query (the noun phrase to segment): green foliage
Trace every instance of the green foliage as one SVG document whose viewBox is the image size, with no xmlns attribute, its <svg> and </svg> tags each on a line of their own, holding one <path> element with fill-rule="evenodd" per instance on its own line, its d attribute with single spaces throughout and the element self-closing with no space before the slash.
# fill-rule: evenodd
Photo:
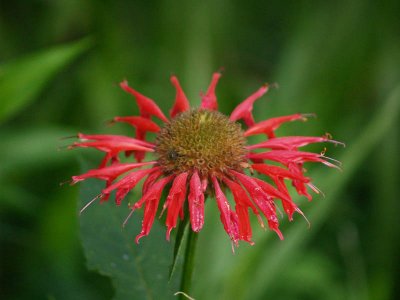
<svg viewBox="0 0 400 300">
<path fill-rule="evenodd" d="M 132 115 L 138 112 L 133 100 L 119 89 L 117 83 L 125 78 L 140 91 L 156 100 L 166 114 L 173 102 L 174 92 L 167 77 L 175 72 L 193 105 L 199 105 L 198 90 L 205 90 L 212 72 L 223 66 L 225 70 L 217 90 L 221 110 L 227 114 L 246 96 L 265 82 L 277 82 L 280 89 L 273 89 L 254 106 L 256 120 L 298 112 L 316 113 L 318 117 L 305 123 L 292 123 L 279 129 L 279 134 L 321 135 L 328 131 L 336 139 L 346 143 L 346 148 L 327 146 L 327 155 L 343 161 L 343 173 L 311 164 L 305 166 L 317 186 L 325 193 L 326 198 L 316 196 L 310 204 L 302 198 L 295 199 L 311 222 L 311 227 L 297 214 L 293 223 L 282 221 L 283 242 L 268 231 L 261 230 L 253 219 L 254 247 L 244 243 L 232 254 L 229 239 L 223 230 L 214 200 L 207 200 L 205 226 L 199 234 L 191 296 L 201 299 L 394 299 L 397 291 L 399 241 L 398 218 L 400 124 L 399 117 L 400 47 L 398 1 L 386 1 L 379 6 L 373 1 L 306 2 L 220 1 L 164 1 L 54 1 L 7 1 L 0 6 L 0 242 L 2 294 L 5 299 L 109 299 L 113 296 L 122 299 L 164 299 L 180 289 L 178 283 L 187 236 L 182 228 L 173 263 L 174 245 L 165 241 L 165 226 L 156 222 L 151 234 L 136 245 L 133 239 L 139 230 L 142 211 L 135 212 L 127 228 L 121 230 L 121 224 L 128 212 L 127 206 L 115 207 L 112 203 L 94 204 L 79 217 L 76 210 L 101 191 L 101 182 L 93 181 L 72 187 L 58 185 L 80 172 L 76 159 L 80 150 L 69 152 L 63 149 L 72 141 L 59 139 L 79 132 L 132 134 L 132 129 L 121 124 L 107 129 L 103 123 L 116 115 Z M 81 151 L 95 156 L 94 151 L 85 149 Z M 79 189 L 81 203 L 76 204 Z M 172 269 L 172 282 L 167 283 Z"/>
<path fill-rule="evenodd" d="M 155 222 L 151 232 L 151 236 L 140 240 L 140 244 L 136 245 L 134 241 L 134 236 L 140 232 L 141 217 L 140 213 L 133 214 L 127 225 L 123 229 L 121 225 L 129 211 L 123 203 L 120 207 L 116 207 L 111 199 L 110 202 L 100 205 L 94 204 L 83 213 L 80 218 L 81 238 L 87 261 L 88 267 L 110 277 L 115 288 L 115 294 L 114 299 L 170 299 L 175 298 L 173 294 L 179 291 L 179 280 L 169 280 L 169 270 L 173 256 L 173 244 L 166 241 L 164 229 L 160 222 Z M 89 181 L 82 184 L 80 196 L 80 206 L 82 207 L 91 199 L 98 194 L 103 185 L 97 182 Z"/>
</svg>

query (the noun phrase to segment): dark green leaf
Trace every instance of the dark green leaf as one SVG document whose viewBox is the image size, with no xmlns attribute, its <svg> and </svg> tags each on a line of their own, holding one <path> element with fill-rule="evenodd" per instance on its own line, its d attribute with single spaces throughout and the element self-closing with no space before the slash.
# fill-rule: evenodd
<svg viewBox="0 0 400 300">
<path fill-rule="evenodd" d="M 171 299 L 176 298 L 173 294 L 179 291 L 179 280 L 168 281 L 169 269 L 173 256 L 173 243 L 165 241 L 165 227 L 159 222 L 155 221 L 150 235 L 141 239 L 138 245 L 134 243 L 134 238 L 140 231 L 142 215 L 140 211 L 134 213 L 125 228 L 120 227 L 130 211 L 124 203 L 118 208 L 111 199 L 106 204 L 95 203 L 85 210 L 80 217 L 81 238 L 89 269 L 97 270 L 102 274 L 110 277 L 116 290 L 115 299 Z M 83 183 L 81 187 L 79 206 L 82 207 L 102 191 L 102 184 L 98 181 L 90 180 Z M 140 196 L 135 193 L 135 200 Z"/>
</svg>

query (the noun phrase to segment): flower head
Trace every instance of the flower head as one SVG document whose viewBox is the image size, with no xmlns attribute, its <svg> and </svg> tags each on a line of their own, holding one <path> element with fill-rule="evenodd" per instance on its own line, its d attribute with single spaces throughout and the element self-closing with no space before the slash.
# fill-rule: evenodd
<svg viewBox="0 0 400 300">
<path fill-rule="evenodd" d="M 221 74 L 214 73 L 209 87 L 206 93 L 201 95 L 201 105 L 197 108 L 191 108 L 177 78 L 173 75 L 170 80 L 176 90 L 176 98 L 168 119 L 154 101 L 130 87 L 125 80 L 120 84 L 121 88 L 134 97 L 139 108 L 140 116 L 116 116 L 112 122 L 124 122 L 134 127 L 136 131 L 135 137 L 115 135 L 94 135 L 78 134 L 79 141 L 72 144 L 69 148 L 82 147 L 96 148 L 106 154 L 98 168 L 90 170 L 84 174 L 72 177 L 72 184 L 90 178 L 97 178 L 105 181 L 106 185 L 99 195 L 85 206 L 82 211 L 99 197 L 103 201 L 108 200 L 111 193 L 115 191 L 115 201 L 118 206 L 130 191 L 143 179 L 141 198 L 130 207 L 132 213 L 144 205 L 144 215 L 141 232 L 136 238 L 137 243 L 141 237 L 149 234 L 157 211 L 166 212 L 167 239 L 187 210 L 192 230 L 199 233 L 204 223 L 204 207 L 207 196 L 215 198 L 223 227 L 236 246 L 241 239 L 252 244 L 252 230 L 250 225 L 249 210 L 257 217 L 260 223 L 264 227 L 262 215 L 266 218 L 269 227 L 283 240 L 277 215 L 277 202 L 280 202 L 290 221 L 295 211 L 304 215 L 291 198 L 286 183 L 291 182 L 297 192 L 311 200 L 309 189 L 319 194 L 319 191 L 304 174 L 303 164 L 307 162 L 319 162 L 331 167 L 337 167 L 324 153 L 300 152 L 299 148 L 312 143 L 329 142 L 338 143 L 326 135 L 319 137 L 298 136 L 276 137 L 276 131 L 284 123 L 299 120 L 305 121 L 308 115 L 297 114 L 269 119 L 256 123 L 252 114 L 254 102 L 268 91 L 268 84 L 264 85 L 235 108 L 229 117 L 217 111 L 218 104 L 215 90 Z M 247 137 L 252 135 L 266 135 L 266 140 L 256 144 L 248 144 Z M 120 154 L 134 157 L 137 162 L 120 162 Z M 157 133 L 155 140 L 151 142 L 146 140 L 146 132 Z M 163 203 L 159 204 L 163 189 L 168 189 L 168 195 Z M 234 203 L 229 202 L 225 194 L 231 190 Z M 255 173 L 267 175 L 267 179 L 263 180 L 256 177 Z M 154 154 L 150 161 L 143 162 L 149 152 Z M 246 129 L 242 130 L 239 120 L 244 122 Z M 153 119 L 159 119 L 163 125 L 158 125 Z"/>
</svg>

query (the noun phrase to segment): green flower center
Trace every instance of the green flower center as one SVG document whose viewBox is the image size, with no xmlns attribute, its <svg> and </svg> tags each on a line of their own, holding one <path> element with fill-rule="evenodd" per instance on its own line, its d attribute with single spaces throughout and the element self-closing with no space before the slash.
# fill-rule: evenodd
<svg viewBox="0 0 400 300">
<path fill-rule="evenodd" d="M 202 176 L 207 177 L 211 175 L 217 176 L 222 175 L 229 169 L 242 170 L 246 160 L 245 156 L 247 152 L 245 145 L 245 139 L 240 124 L 231 121 L 224 115 L 216 111 L 198 109 L 185 112 L 177 116 L 164 126 L 157 137 L 155 151 L 158 156 L 158 161 L 160 165 L 166 173 L 177 173 L 198 170 Z"/>
</svg>

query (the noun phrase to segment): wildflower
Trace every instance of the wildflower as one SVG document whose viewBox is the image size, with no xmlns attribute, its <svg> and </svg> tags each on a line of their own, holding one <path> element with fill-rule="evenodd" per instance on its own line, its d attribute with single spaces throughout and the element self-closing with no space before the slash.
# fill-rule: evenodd
<svg viewBox="0 0 400 300">
<path fill-rule="evenodd" d="M 331 167 L 337 167 L 324 153 L 300 152 L 299 148 L 312 143 L 329 142 L 338 143 L 326 135 L 319 137 L 298 136 L 276 137 L 276 130 L 285 123 L 300 120 L 305 121 L 309 115 L 303 114 L 296 114 L 274 118 L 255 123 L 252 113 L 254 102 L 268 91 L 269 85 L 265 84 L 236 107 L 229 117 L 217 111 L 218 105 L 215 90 L 221 74 L 214 73 L 209 87 L 206 93 L 201 95 L 201 105 L 197 108 L 191 108 L 177 78 L 172 76 L 171 81 L 176 90 L 176 99 L 168 119 L 154 101 L 130 87 L 125 80 L 120 84 L 121 88 L 134 97 L 139 108 L 140 116 L 115 117 L 112 122 L 123 122 L 135 127 L 135 138 L 116 135 L 94 135 L 78 134 L 79 141 L 72 144 L 69 148 L 82 147 L 96 148 L 106 154 L 98 168 L 89 171 L 84 174 L 72 177 L 72 184 L 90 178 L 97 178 L 105 181 L 106 185 L 99 195 L 87 204 L 82 210 L 100 197 L 102 202 L 108 200 L 111 193 L 115 191 L 115 202 L 119 206 L 124 198 L 143 179 L 141 198 L 130 207 L 132 213 L 144 205 L 144 215 L 141 232 L 136 236 L 136 243 L 142 237 L 148 235 L 160 206 L 162 215 L 166 210 L 166 237 L 169 241 L 171 231 L 177 226 L 178 218 L 182 219 L 188 210 L 192 230 L 199 233 L 204 223 L 204 207 L 207 196 L 215 198 L 223 226 L 235 246 L 240 239 L 252 244 L 252 230 L 250 225 L 249 210 L 253 213 L 264 228 L 262 214 L 266 219 L 269 227 L 282 239 L 277 213 L 279 200 L 290 222 L 295 211 L 304 216 L 291 197 L 285 182 L 291 182 L 297 193 L 311 199 L 308 188 L 319 194 L 319 191 L 304 174 L 303 164 L 307 162 L 318 162 Z M 251 145 L 247 145 L 247 137 L 253 135 L 265 135 L 267 140 Z M 128 156 L 133 155 L 136 161 L 128 163 L 120 161 L 121 152 Z M 155 141 L 151 142 L 146 140 L 147 131 L 156 133 Z M 168 195 L 162 205 L 159 204 L 163 189 L 168 189 Z M 230 190 L 233 196 L 234 204 L 228 201 L 225 193 Z M 267 179 L 263 180 L 254 176 L 255 172 L 266 175 Z M 148 153 L 154 154 L 150 161 L 142 162 Z M 243 121 L 247 129 L 242 130 L 239 120 Z M 159 125 L 152 120 L 159 119 L 163 124 Z"/>
</svg>

